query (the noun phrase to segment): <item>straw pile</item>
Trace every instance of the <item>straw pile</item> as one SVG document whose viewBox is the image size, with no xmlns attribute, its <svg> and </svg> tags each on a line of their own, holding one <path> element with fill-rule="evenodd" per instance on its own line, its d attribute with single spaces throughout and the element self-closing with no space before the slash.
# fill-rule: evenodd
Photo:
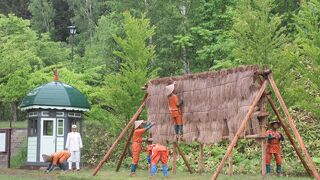
<svg viewBox="0 0 320 180">
<path fill-rule="evenodd" d="M 175 140 L 174 124 L 168 110 L 167 98 L 164 93 L 166 85 L 176 80 L 175 92 L 184 102 L 183 109 L 184 137 L 185 141 L 189 143 L 193 141 L 197 141 L 205 144 L 214 143 L 222 140 L 222 137 L 231 134 L 235 134 L 247 112 L 259 88 L 254 79 L 254 73 L 258 70 L 258 66 L 247 66 L 215 72 L 207 72 L 182 76 L 171 77 L 154 79 L 149 82 L 147 91 L 149 95 L 146 102 L 146 106 L 148 113 L 148 121 L 157 123 L 151 130 L 152 137 L 155 142 L 163 142 L 167 141 L 171 142 Z M 258 125 L 252 118 L 247 127 L 246 134 L 252 134 L 256 133 L 255 127 Z"/>
</svg>

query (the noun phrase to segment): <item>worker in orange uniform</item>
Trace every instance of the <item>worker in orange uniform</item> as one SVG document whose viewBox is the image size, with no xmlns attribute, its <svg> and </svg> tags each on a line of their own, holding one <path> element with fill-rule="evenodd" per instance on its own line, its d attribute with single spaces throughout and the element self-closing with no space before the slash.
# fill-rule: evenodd
<svg viewBox="0 0 320 180">
<path fill-rule="evenodd" d="M 166 178 L 168 175 L 168 171 L 167 164 L 169 155 L 169 151 L 166 146 L 159 144 L 157 144 L 153 147 L 151 159 L 152 163 L 151 170 L 151 176 L 155 176 L 157 169 L 157 165 L 160 160 L 162 163 L 162 168 L 163 174 Z"/>
<path fill-rule="evenodd" d="M 168 95 L 168 105 L 169 111 L 173 120 L 174 120 L 175 126 L 176 139 L 179 141 L 180 140 L 183 138 L 183 125 L 182 114 L 181 110 L 183 102 L 175 93 L 174 95 L 174 87 L 175 83 L 169 84 L 171 85 L 166 86 L 166 91 L 165 93 L 167 97 Z"/>
<path fill-rule="evenodd" d="M 71 155 L 72 154 L 68 151 L 59 151 L 50 155 L 42 154 L 42 159 L 43 157 L 44 162 L 50 162 L 50 163 L 46 171 L 46 173 L 47 173 L 51 172 L 54 168 L 55 166 L 59 166 L 62 171 L 66 170 L 65 164 L 64 164 Z"/>
<path fill-rule="evenodd" d="M 281 162 L 282 164 L 281 154 L 280 141 L 283 141 L 284 139 L 283 135 L 279 132 L 276 130 L 280 127 L 280 123 L 277 121 L 273 121 L 270 123 L 271 129 L 266 131 L 267 142 L 266 147 L 266 172 L 269 173 L 271 172 L 270 162 L 272 158 L 272 155 L 274 155 L 276 160 L 276 174 L 277 176 L 281 175 Z"/>
<path fill-rule="evenodd" d="M 148 171 L 150 174 L 151 170 L 151 157 L 153 148 L 155 145 L 156 144 L 152 144 L 152 140 L 150 137 L 147 141 L 148 145 L 146 151 L 147 157 L 148 167 Z"/>
<path fill-rule="evenodd" d="M 142 120 L 137 120 L 139 121 L 135 121 L 135 129 L 133 135 L 133 140 L 131 148 L 132 148 L 132 153 L 133 159 L 132 157 L 131 171 L 130 176 L 134 176 L 136 171 L 137 165 L 139 161 L 141 149 L 142 137 L 143 133 L 150 129 L 154 124 L 149 123 L 144 127 L 142 127 L 142 125 L 144 121 Z"/>
</svg>

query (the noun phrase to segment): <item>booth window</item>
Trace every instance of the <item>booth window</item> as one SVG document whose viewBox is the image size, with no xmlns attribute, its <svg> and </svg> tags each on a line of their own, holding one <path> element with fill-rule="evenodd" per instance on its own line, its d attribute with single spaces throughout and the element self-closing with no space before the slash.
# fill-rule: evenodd
<svg viewBox="0 0 320 180">
<path fill-rule="evenodd" d="M 29 122 L 29 136 L 37 136 L 37 120 L 35 117 L 34 119 L 30 119 Z"/>
<path fill-rule="evenodd" d="M 64 136 L 64 119 L 58 119 L 57 122 L 57 132 L 58 130 L 57 135 L 60 136 Z"/>
<path fill-rule="evenodd" d="M 53 136 L 53 121 L 51 120 L 44 120 L 43 123 L 43 135 L 46 136 Z"/>
<path fill-rule="evenodd" d="M 59 117 L 64 117 L 64 112 L 56 112 L 56 116 Z"/>
</svg>

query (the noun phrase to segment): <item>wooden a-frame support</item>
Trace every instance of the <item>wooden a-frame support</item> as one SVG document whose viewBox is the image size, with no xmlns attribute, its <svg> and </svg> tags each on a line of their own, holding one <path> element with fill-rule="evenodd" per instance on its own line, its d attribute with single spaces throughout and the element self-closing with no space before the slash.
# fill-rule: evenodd
<svg viewBox="0 0 320 180">
<path fill-rule="evenodd" d="M 102 166 L 108 159 L 115 148 L 123 138 L 126 133 L 129 129 L 129 127 L 133 125 L 134 123 L 139 117 L 142 112 L 142 111 L 145 106 L 145 101 L 148 95 L 149 94 L 145 94 L 144 99 L 143 97 L 142 103 L 137 111 L 128 123 L 116 140 L 110 148 L 103 158 L 99 163 L 95 169 L 92 175 L 95 176 Z M 125 147 L 117 165 L 116 171 L 119 171 L 121 164 L 127 152 L 128 146 L 129 148 L 130 140 L 131 140 L 133 135 L 134 130 L 133 128 L 127 140 Z M 174 151 L 176 152 L 176 148 L 183 159 L 188 169 L 191 174 L 193 173 L 192 169 L 189 163 L 184 154 L 176 142 L 173 142 Z M 176 159 L 173 160 L 176 162 Z M 176 158 L 176 157 L 177 156 L 173 157 Z"/>
<path fill-rule="evenodd" d="M 264 81 L 251 106 L 248 112 L 242 122 L 236 134 L 233 139 L 229 145 L 227 150 L 216 171 L 212 176 L 212 180 L 216 180 L 225 163 L 226 159 L 229 157 L 241 134 L 244 130 L 246 125 L 252 114 L 256 105 L 266 89 L 268 82 L 270 82 L 272 88 L 275 93 L 278 100 L 288 120 L 290 126 L 294 134 L 297 138 L 300 145 L 309 164 L 309 166 L 307 164 L 304 160 L 300 152 L 296 146 L 293 139 L 290 134 L 290 132 L 285 123 L 281 117 L 279 112 L 277 110 L 274 103 L 269 95 L 267 95 L 268 100 L 272 108 L 283 127 L 285 132 L 299 157 L 309 175 L 310 175 L 310 171 L 309 167 L 310 166 L 312 172 L 316 179 L 320 180 L 319 175 L 309 154 L 305 146 L 301 137 L 296 128 L 293 120 L 291 116 L 277 87 L 273 79 L 271 71 L 267 75 L 268 79 Z"/>
<path fill-rule="evenodd" d="M 128 123 L 116 140 L 108 151 L 103 158 L 99 163 L 95 169 L 92 175 L 95 176 L 102 166 L 107 160 L 116 146 L 117 146 L 124 136 L 125 134 L 128 130 L 131 125 L 133 125 L 136 120 L 137 120 L 141 113 L 145 105 L 145 101 L 148 95 L 147 92 L 144 97 L 140 106 L 137 111 Z"/>
</svg>

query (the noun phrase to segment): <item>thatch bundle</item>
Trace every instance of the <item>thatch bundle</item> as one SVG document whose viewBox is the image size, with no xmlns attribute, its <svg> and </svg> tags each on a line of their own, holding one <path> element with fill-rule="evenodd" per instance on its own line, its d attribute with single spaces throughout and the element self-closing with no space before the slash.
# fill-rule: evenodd
<svg viewBox="0 0 320 180">
<path fill-rule="evenodd" d="M 203 73 L 172 77 L 154 79 L 149 82 L 147 91 L 149 95 L 146 103 L 146 107 L 148 111 L 148 121 L 157 123 L 151 130 L 154 142 L 174 141 L 175 135 L 174 128 L 174 124 L 168 110 L 167 98 L 164 93 L 166 86 L 176 80 L 175 92 L 184 102 L 183 108 L 184 138 L 186 142 L 197 141 L 203 143 L 214 143 L 220 141 L 223 136 L 228 136 L 230 133 L 235 134 L 248 111 L 253 100 L 259 88 L 254 79 L 254 74 L 258 71 L 258 66 L 247 66 L 215 72 L 207 72 Z M 251 134 L 256 133 L 253 127 L 256 127 L 258 122 L 251 120 L 247 127 L 246 134 Z"/>
</svg>

